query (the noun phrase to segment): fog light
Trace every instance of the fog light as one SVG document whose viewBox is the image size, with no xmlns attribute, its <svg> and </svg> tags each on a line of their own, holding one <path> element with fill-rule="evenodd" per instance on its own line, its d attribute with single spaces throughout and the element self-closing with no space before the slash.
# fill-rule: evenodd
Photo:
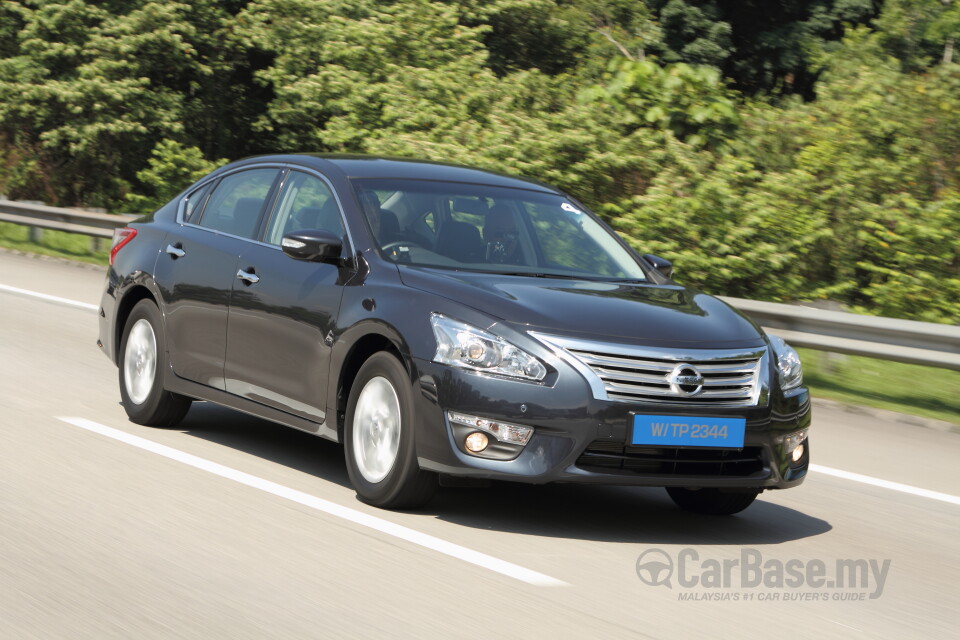
<svg viewBox="0 0 960 640">
<path fill-rule="evenodd" d="M 489 443 L 489 439 L 486 434 L 479 432 L 473 432 L 467 436 L 464 442 L 464 445 L 466 449 L 474 453 L 478 453 L 486 449 Z"/>
<path fill-rule="evenodd" d="M 452 423 L 467 426 L 479 430 L 501 442 L 516 444 L 523 446 L 527 444 L 534 431 L 532 427 L 502 422 L 452 411 L 447 411 L 447 418 Z M 475 435 L 471 434 L 468 438 Z"/>
<path fill-rule="evenodd" d="M 790 457 L 793 463 L 798 463 L 803 457 L 805 453 L 805 442 L 807 438 L 807 430 L 803 430 L 782 437 L 781 442 L 783 443 L 784 453 Z"/>
<path fill-rule="evenodd" d="M 793 451 L 792 455 L 792 459 L 794 463 L 798 462 L 803 457 L 805 448 L 803 444 L 799 444 Z"/>
</svg>

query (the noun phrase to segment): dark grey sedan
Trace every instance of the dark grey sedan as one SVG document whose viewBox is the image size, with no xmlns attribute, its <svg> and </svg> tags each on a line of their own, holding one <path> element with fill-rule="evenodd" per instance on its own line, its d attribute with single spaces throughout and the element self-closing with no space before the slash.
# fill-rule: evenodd
<svg viewBox="0 0 960 640">
<path fill-rule="evenodd" d="M 245 159 L 212 172 L 154 213 L 117 231 L 101 311 L 99 345 L 118 366 L 121 400 L 132 422 L 171 427 L 184 417 L 194 399 L 216 403 L 343 443 L 349 476 L 361 500 L 386 508 L 412 508 L 426 503 L 442 475 L 534 483 L 567 482 L 663 486 L 681 507 L 701 513 L 730 514 L 746 508 L 761 491 L 801 484 L 809 464 L 810 403 L 797 352 L 719 300 L 672 282 L 670 262 L 652 255 L 641 256 L 575 199 L 545 184 L 468 168 L 433 163 L 363 157 L 281 155 Z"/>
</svg>

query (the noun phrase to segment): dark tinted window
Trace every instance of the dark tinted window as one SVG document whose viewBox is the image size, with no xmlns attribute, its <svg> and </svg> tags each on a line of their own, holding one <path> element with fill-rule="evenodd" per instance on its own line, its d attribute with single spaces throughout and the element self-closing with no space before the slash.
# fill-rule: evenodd
<svg viewBox="0 0 960 640">
<path fill-rule="evenodd" d="M 184 208 L 183 221 L 188 223 L 195 222 L 201 211 L 207 196 L 213 187 L 214 181 L 212 181 L 207 184 L 194 191 L 185 198 Z"/>
<path fill-rule="evenodd" d="M 628 276 L 623 266 L 616 261 L 614 255 L 598 242 L 608 239 L 606 235 L 585 233 L 583 227 L 587 217 L 549 204 L 539 203 L 523 203 L 541 250 L 544 264 L 570 271 L 596 274 L 600 276 L 615 278 L 622 278 Z"/>
<path fill-rule="evenodd" d="M 279 245 L 283 235 L 289 232 L 310 229 L 329 231 L 341 238 L 345 233 L 339 208 L 331 190 L 324 181 L 314 176 L 293 170 L 284 182 L 264 240 L 270 244 Z"/>
<path fill-rule="evenodd" d="M 254 238 L 257 230 L 260 214 L 269 195 L 273 184 L 278 174 L 278 170 L 273 168 L 242 171 L 223 178 L 214 190 L 204 208 L 199 224 L 204 227 L 246 238 Z"/>
<path fill-rule="evenodd" d="M 383 255 L 388 259 L 402 263 L 512 274 L 527 274 L 579 278 L 644 280 L 645 274 L 634 253 L 618 242 L 617 238 L 595 218 L 561 195 L 539 191 L 482 185 L 406 179 L 355 179 L 354 186 L 361 202 L 378 202 L 380 225 L 372 224 L 378 218 L 367 212 Z M 389 237 L 381 231 L 389 217 L 396 221 L 397 230 Z"/>
</svg>

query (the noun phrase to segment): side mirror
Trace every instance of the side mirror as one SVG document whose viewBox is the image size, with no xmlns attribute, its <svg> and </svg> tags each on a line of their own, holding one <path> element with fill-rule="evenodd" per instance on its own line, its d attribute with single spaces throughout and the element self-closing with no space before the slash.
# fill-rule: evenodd
<svg viewBox="0 0 960 640">
<path fill-rule="evenodd" d="M 281 243 L 282 250 L 286 255 L 299 260 L 321 262 L 331 262 L 339 259 L 342 249 L 342 240 L 336 234 L 322 230 L 300 230 L 285 234 L 282 238 Z"/>
<path fill-rule="evenodd" d="M 642 257 L 659 272 L 664 276 L 668 278 L 672 278 L 673 268 L 672 262 L 661 257 L 651 254 L 646 254 Z"/>
</svg>

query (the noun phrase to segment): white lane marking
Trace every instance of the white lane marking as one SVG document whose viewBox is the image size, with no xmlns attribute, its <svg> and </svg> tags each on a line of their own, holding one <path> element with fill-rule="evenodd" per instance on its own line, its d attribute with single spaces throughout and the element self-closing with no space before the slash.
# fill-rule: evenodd
<svg viewBox="0 0 960 640">
<path fill-rule="evenodd" d="M 835 620 L 829 620 L 833 623 L 851 630 L 856 631 L 862 633 L 862 630 L 842 623 Z"/>
<path fill-rule="evenodd" d="M 960 497 L 930 490 L 859 474 L 810 463 L 809 469 L 814 472 L 824 474 L 900 492 L 953 504 L 960 505 Z"/>
<path fill-rule="evenodd" d="M 6 285 L 0 284 L 0 291 L 5 291 L 17 294 L 33 297 L 60 304 L 96 311 L 100 308 L 97 305 L 76 301 L 60 297 L 18 288 Z"/>
<path fill-rule="evenodd" d="M 305 493 L 131 434 L 83 418 L 73 417 L 57 417 L 62 421 L 185 464 L 295 502 L 328 514 L 435 551 L 536 586 L 570 586 L 564 582 L 546 575 L 406 527 Z"/>
</svg>

